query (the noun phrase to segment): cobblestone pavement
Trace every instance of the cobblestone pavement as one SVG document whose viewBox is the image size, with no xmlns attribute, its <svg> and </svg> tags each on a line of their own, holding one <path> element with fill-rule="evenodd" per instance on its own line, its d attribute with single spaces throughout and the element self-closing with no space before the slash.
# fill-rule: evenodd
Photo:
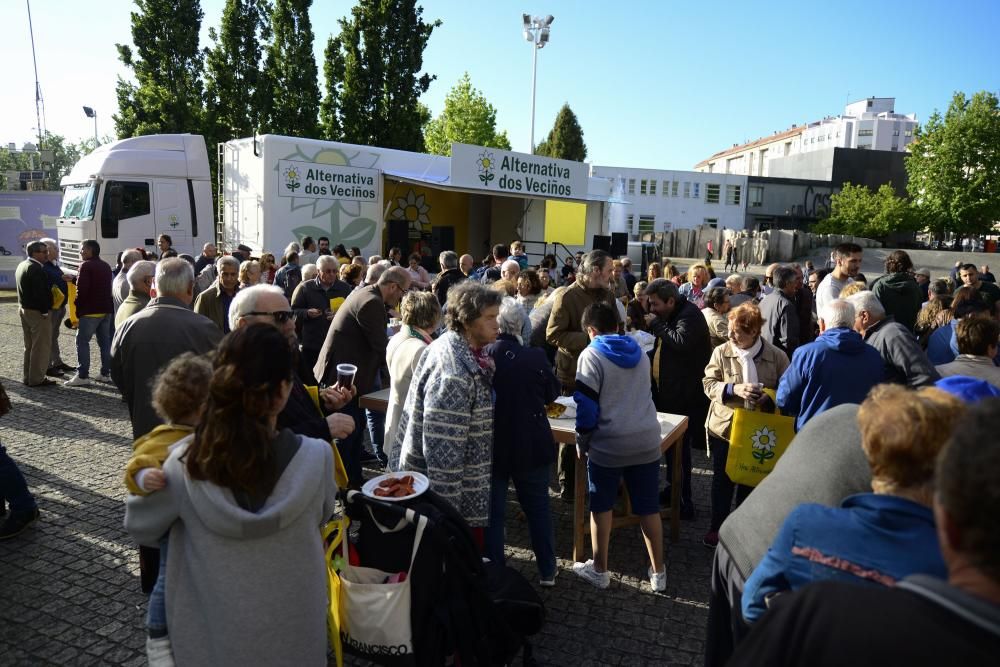
<svg viewBox="0 0 1000 667">
<path fill-rule="evenodd" d="M 13 412 L 0 420 L 0 438 L 24 473 L 41 509 L 41 519 L 20 536 L 0 543 L 0 665 L 144 665 L 144 628 L 145 598 L 139 591 L 137 550 L 122 528 L 124 488 L 120 477 L 132 448 L 126 405 L 112 386 L 28 388 L 21 384 L 22 337 L 15 303 L 0 301 L 0 376 L 14 404 Z M 614 532 L 610 555 L 612 585 L 605 591 L 596 590 L 571 574 L 571 507 L 553 499 L 560 570 L 555 589 L 539 589 L 549 611 L 545 629 L 532 641 L 541 665 L 686 665 L 701 662 L 705 633 L 711 552 L 699 544 L 708 522 L 710 473 L 704 451 L 694 452 L 694 487 L 698 519 L 682 523 L 681 540 L 666 547 L 668 579 L 666 595 L 651 595 L 645 576 L 647 564 L 638 526 Z M 508 513 L 508 561 L 532 581 L 537 581 L 525 523 L 518 518 L 513 498 Z M 64 360 L 73 365 L 76 357 L 72 334 L 66 329 L 60 337 Z"/>
</svg>

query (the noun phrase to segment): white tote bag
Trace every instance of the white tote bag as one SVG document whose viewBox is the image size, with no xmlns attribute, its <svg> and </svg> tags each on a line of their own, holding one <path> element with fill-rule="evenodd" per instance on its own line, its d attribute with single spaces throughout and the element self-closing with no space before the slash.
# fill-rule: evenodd
<svg viewBox="0 0 1000 667">
<path fill-rule="evenodd" d="M 369 657 L 372 661 L 381 662 L 388 658 L 404 663 L 413 658 L 411 615 L 411 574 L 414 560 L 419 548 L 427 521 L 426 516 L 420 516 L 418 521 L 413 510 L 406 510 L 406 520 L 417 525 L 408 572 L 404 580 L 397 583 L 383 583 L 395 574 L 376 569 L 350 565 L 346 539 L 342 547 L 344 566 L 340 573 L 342 621 L 340 632 L 344 648 L 354 653 Z"/>
</svg>

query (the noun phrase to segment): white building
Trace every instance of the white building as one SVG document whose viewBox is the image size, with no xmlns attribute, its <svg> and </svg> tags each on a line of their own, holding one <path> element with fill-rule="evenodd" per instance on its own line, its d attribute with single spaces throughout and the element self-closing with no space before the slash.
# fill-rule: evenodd
<svg viewBox="0 0 1000 667">
<path fill-rule="evenodd" d="M 608 179 L 616 198 L 624 199 L 628 204 L 610 204 L 606 222 L 608 232 L 628 232 L 632 241 L 643 240 L 643 235 L 658 232 L 667 232 L 679 229 L 692 229 L 702 225 L 710 225 L 718 228 L 743 229 L 745 224 L 745 199 L 747 191 L 747 177 L 743 175 L 603 166 L 592 166 L 591 177 Z"/>
<path fill-rule="evenodd" d="M 805 152 L 837 147 L 892 151 L 906 151 L 913 138 L 917 125 L 916 114 L 898 114 L 894 112 L 895 98 L 869 98 L 846 105 L 844 115 L 828 118 L 808 124 L 802 134 L 800 151 Z"/>
<path fill-rule="evenodd" d="M 894 108 L 896 98 L 876 98 L 872 97 L 848 104 L 841 116 L 833 116 L 802 125 L 794 125 L 788 130 L 718 152 L 694 166 L 696 171 L 707 173 L 741 174 L 751 176 L 770 176 L 769 160 L 835 147 L 893 151 L 906 151 L 913 140 L 917 122 L 915 114 L 896 114 Z"/>
</svg>

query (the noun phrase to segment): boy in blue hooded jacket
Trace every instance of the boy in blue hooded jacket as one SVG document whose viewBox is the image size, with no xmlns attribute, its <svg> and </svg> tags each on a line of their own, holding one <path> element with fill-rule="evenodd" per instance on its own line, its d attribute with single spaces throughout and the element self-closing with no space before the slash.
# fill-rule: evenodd
<svg viewBox="0 0 1000 667">
<path fill-rule="evenodd" d="M 618 315 L 614 308 L 601 301 L 587 307 L 582 316 L 582 327 L 592 341 L 578 359 L 574 398 L 577 404 L 576 428 L 578 457 L 587 461 L 593 559 L 572 565 L 574 572 L 598 588 L 607 588 L 610 582 L 607 563 L 613 508 L 620 480 L 624 477 L 634 513 L 640 517 L 640 524 L 651 563 L 648 574 L 653 592 L 663 592 L 666 586 L 666 575 L 663 560 L 662 525 L 659 510 L 660 429 L 649 385 L 650 370 L 648 357 L 631 337 L 617 334 Z"/>
</svg>

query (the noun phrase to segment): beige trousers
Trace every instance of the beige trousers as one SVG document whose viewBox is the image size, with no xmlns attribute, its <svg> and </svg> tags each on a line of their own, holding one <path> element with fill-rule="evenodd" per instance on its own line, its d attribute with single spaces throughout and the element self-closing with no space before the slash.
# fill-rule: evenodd
<svg viewBox="0 0 1000 667">
<path fill-rule="evenodd" d="M 51 332 L 52 320 L 50 314 L 43 316 L 40 311 L 20 308 L 19 313 L 24 337 L 23 378 L 24 383 L 30 386 L 39 385 L 45 378 L 45 374 L 48 368 L 51 348 Z"/>
</svg>

